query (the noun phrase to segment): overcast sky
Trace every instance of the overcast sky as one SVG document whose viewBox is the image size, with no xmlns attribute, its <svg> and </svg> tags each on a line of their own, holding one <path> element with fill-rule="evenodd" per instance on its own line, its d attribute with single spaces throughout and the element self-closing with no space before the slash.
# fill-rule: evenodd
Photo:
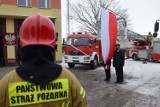
<svg viewBox="0 0 160 107">
<path fill-rule="evenodd" d="M 148 34 L 149 31 L 153 33 L 154 28 L 154 24 L 157 19 L 160 19 L 160 0 L 119 0 L 122 2 L 120 2 L 122 6 L 122 7 L 127 8 L 128 8 L 128 12 L 131 20 L 132 28 L 133 28 L 132 30 L 138 33 L 143 35 Z"/>
<path fill-rule="evenodd" d="M 131 20 L 132 29 L 130 30 L 134 30 L 133 31 L 138 33 L 142 35 L 146 35 L 149 33 L 147 32 L 152 32 L 153 34 L 154 24 L 157 19 L 160 19 L 160 0 L 120 0 L 120 3 L 123 8 L 127 8 L 128 10 L 129 15 Z M 66 36 L 66 32 L 67 26 L 66 28 L 66 23 L 65 18 L 66 20 L 66 15 L 65 13 L 67 8 L 66 7 L 66 1 L 68 0 L 62 0 L 62 34 L 64 38 Z M 160 30 L 159 32 L 159 38 L 160 36 Z"/>
</svg>

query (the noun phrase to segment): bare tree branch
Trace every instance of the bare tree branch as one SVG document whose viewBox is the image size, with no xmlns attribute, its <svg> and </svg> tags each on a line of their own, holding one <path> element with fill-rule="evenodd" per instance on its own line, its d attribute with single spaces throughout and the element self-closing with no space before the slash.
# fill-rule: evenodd
<svg viewBox="0 0 160 107">
<path fill-rule="evenodd" d="M 79 23 L 79 27 L 78 28 L 83 31 L 88 31 L 86 32 L 98 34 L 98 29 L 99 31 L 100 23 L 99 25 L 101 12 L 102 7 L 107 8 L 111 10 L 116 13 L 119 17 L 123 17 L 127 21 L 127 25 L 129 25 L 129 16 L 127 12 L 127 9 L 122 9 L 119 4 L 119 1 L 117 0 L 78 0 L 76 4 L 71 4 L 70 2 L 70 16 L 71 20 L 75 21 Z"/>
</svg>

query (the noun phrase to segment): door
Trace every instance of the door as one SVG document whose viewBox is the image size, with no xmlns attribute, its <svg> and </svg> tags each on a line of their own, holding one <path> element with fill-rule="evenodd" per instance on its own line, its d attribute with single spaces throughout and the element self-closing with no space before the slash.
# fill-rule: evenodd
<svg viewBox="0 0 160 107">
<path fill-rule="evenodd" d="M 4 34 L 6 30 L 6 22 L 4 18 L 0 18 L 0 66 L 4 66 L 5 62 L 4 61 L 4 47 L 3 40 Z"/>
<path fill-rule="evenodd" d="M 15 19 L 14 21 L 15 31 L 16 35 L 17 33 L 18 41 L 18 46 L 20 46 L 20 37 L 19 33 L 21 25 L 24 20 L 25 19 Z"/>
<path fill-rule="evenodd" d="M 21 56 L 22 58 L 21 54 L 20 43 L 20 34 L 19 33 L 21 25 L 24 20 L 25 19 L 15 19 L 14 21 L 15 31 L 16 35 L 17 33 L 18 41 L 16 49 L 16 61 L 19 63 L 17 64 L 21 64 Z"/>
</svg>

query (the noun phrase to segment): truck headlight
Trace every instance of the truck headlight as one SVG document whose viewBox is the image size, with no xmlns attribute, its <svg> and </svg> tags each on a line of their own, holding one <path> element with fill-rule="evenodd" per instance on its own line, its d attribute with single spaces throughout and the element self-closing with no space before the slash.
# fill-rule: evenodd
<svg viewBox="0 0 160 107">
<path fill-rule="evenodd" d="M 68 59 L 68 57 L 66 56 L 63 57 L 66 59 Z"/>
<path fill-rule="evenodd" d="M 91 58 L 89 57 L 84 57 L 84 60 L 89 60 Z"/>
</svg>

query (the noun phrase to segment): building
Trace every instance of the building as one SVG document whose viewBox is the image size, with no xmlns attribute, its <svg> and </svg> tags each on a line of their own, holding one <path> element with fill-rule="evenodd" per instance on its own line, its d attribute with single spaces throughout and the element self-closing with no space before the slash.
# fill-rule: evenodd
<svg viewBox="0 0 160 107">
<path fill-rule="evenodd" d="M 4 66 L 15 65 L 17 64 L 16 59 L 18 46 L 19 44 L 19 30 L 22 23 L 25 18 L 29 16 L 34 14 L 39 13 L 48 17 L 52 20 L 55 25 L 57 31 L 59 35 L 57 45 L 58 43 L 58 50 L 56 54 L 56 61 L 60 62 L 62 61 L 61 44 L 61 0 L 0 0 L 0 66 Z"/>
</svg>

